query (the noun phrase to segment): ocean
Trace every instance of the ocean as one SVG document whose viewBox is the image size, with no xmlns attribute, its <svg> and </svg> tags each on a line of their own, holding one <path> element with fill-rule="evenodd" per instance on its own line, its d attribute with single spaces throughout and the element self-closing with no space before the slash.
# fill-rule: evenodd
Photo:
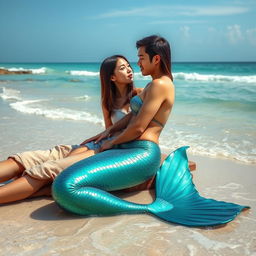
<svg viewBox="0 0 256 256">
<path fill-rule="evenodd" d="M 63 144 L 67 143 L 76 144 L 104 129 L 100 103 L 100 92 L 99 71 L 100 63 L 1 63 L 0 68 L 12 70 L 31 70 L 33 74 L 13 75 L 0 75 L 0 134 L 1 144 L 0 151 L 1 159 L 11 153 L 10 148 L 15 152 L 25 150 L 38 149 L 39 145 L 46 149 L 56 144 Z M 189 154 L 229 159 L 248 164 L 256 164 L 256 63 L 242 63 L 173 63 L 172 68 L 176 93 L 176 101 L 170 117 L 160 137 L 160 145 L 163 152 L 168 153 L 181 146 L 190 145 Z M 135 63 L 131 63 L 135 73 L 134 82 L 136 86 L 142 88 L 150 81 L 150 77 L 143 77 Z"/>
</svg>

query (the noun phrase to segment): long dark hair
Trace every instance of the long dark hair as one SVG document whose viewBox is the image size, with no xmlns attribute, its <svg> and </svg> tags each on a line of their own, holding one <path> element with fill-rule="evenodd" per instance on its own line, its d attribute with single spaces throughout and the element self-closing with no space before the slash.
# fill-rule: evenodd
<svg viewBox="0 0 256 256">
<path fill-rule="evenodd" d="M 111 116 L 111 113 L 115 107 L 115 101 L 117 93 L 117 89 L 114 82 L 112 80 L 111 82 L 111 77 L 114 73 L 114 72 L 118 58 L 121 58 L 125 60 L 129 63 L 129 62 L 124 56 L 120 55 L 114 55 L 105 59 L 102 63 L 100 69 L 101 92 L 101 96 L 102 104 L 108 111 Z M 135 89 L 132 81 L 131 83 L 127 85 L 127 98 L 125 102 L 125 104 L 127 104 L 135 93 Z"/>
<path fill-rule="evenodd" d="M 136 42 L 136 47 L 138 48 L 143 46 L 145 47 L 145 51 L 149 56 L 151 62 L 153 60 L 152 59 L 155 55 L 159 55 L 161 57 L 160 64 L 161 71 L 165 74 L 170 77 L 173 82 L 173 78 L 171 70 L 171 51 L 170 46 L 168 42 L 165 38 L 155 35 L 153 35 L 144 38 Z"/>
</svg>

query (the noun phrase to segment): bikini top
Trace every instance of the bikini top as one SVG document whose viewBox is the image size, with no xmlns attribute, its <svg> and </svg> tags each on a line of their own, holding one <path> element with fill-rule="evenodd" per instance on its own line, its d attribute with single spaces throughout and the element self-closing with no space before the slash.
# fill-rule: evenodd
<svg viewBox="0 0 256 256">
<path fill-rule="evenodd" d="M 128 112 L 126 109 L 114 109 L 111 113 L 111 120 L 113 124 L 120 120 L 121 119 L 131 111 L 129 106 Z"/>
<path fill-rule="evenodd" d="M 138 113 L 140 109 L 143 104 L 143 102 L 141 98 L 137 95 L 135 96 L 131 99 L 130 104 L 131 110 L 134 115 L 138 115 L 136 114 Z M 164 127 L 164 125 L 160 122 L 154 118 L 153 117 L 152 121 L 158 124 L 162 127 Z"/>
</svg>

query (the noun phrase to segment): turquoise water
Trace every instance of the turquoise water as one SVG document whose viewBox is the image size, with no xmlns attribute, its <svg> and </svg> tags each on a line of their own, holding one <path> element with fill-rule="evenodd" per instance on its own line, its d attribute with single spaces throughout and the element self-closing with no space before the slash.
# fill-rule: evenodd
<svg viewBox="0 0 256 256">
<path fill-rule="evenodd" d="M 256 138 L 256 63 L 173 63 L 174 83 L 176 87 L 176 102 L 170 118 L 161 136 L 160 144 L 163 150 L 168 151 L 184 145 L 190 145 L 190 152 L 195 154 L 232 159 L 247 163 L 256 163 L 256 150 L 255 146 Z M 0 109 L 0 131 L 2 135 L 8 123 L 6 117 L 10 111 L 15 111 L 18 116 L 39 116 L 52 123 L 62 120 L 69 122 L 84 122 L 91 129 L 103 129 L 103 123 L 99 99 L 100 92 L 99 75 L 99 69 L 100 63 L 15 63 L 9 64 L 3 62 L 0 66 L 9 70 L 15 69 L 32 70 L 33 74 L 23 75 L 0 75 L 0 103 L 5 104 L 5 108 Z M 150 77 L 143 77 L 135 63 L 133 63 L 135 78 L 134 82 L 137 87 L 143 87 L 150 81 Z"/>
</svg>

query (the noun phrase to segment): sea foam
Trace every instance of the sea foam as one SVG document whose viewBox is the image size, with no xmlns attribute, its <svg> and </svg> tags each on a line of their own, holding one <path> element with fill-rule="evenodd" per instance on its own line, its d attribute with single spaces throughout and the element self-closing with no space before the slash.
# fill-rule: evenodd
<svg viewBox="0 0 256 256">
<path fill-rule="evenodd" d="M 87 95 L 82 95 L 84 96 L 80 96 L 74 97 L 75 100 L 84 101 L 88 101 L 91 97 Z"/>
<path fill-rule="evenodd" d="M 139 72 L 135 72 L 134 74 L 135 78 L 137 78 L 139 80 L 149 80 L 150 82 L 151 78 L 150 76 L 144 76 Z"/>
<path fill-rule="evenodd" d="M 99 72 L 95 72 L 83 70 L 79 71 L 73 70 L 69 71 L 66 71 L 66 73 L 77 76 L 98 76 L 99 74 Z"/>
<path fill-rule="evenodd" d="M 0 93 L 0 97 L 5 100 L 21 100 L 20 91 L 18 90 L 2 87 L 2 93 Z"/>
<path fill-rule="evenodd" d="M 40 99 L 38 100 L 26 100 L 20 101 L 13 103 L 10 104 L 11 107 L 17 111 L 28 114 L 32 114 L 46 117 L 52 119 L 66 120 L 85 121 L 95 124 L 100 124 L 98 125 L 104 126 L 103 120 L 95 115 L 92 114 L 85 111 L 79 111 L 66 108 L 56 108 L 56 109 L 44 107 L 44 106 L 39 103 L 43 102 L 48 100 Z"/>
<path fill-rule="evenodd" d="M 195 81 L 214 82 L 227 82 L 246 83 L 256 83 L 256 75 L 246 76 L 241 76 L 223 75 L 205 74 L 193 73 L 189 73 L 177 72 L 179 73 L 174 73 L 174 79 L 180 80 Z"/>
<path fill-rule="evenodd" d="M 244 83 L 248 84 L 255 83 L 256 85 L 256 75 L 244 76 L 223 75 L 208 74 L 192 73 L 178 72 L 174 72 L 173 74 L 174 80 L 196 81 L 207 82 L 225 82 Z M 139 72 L 135 72 L 134 74 L 136 79 L 141 80 L 151 80 L 151 76 L 144 76 Z"/>
<path fill-rule="evenodd" d="M 224 143 L 219 139 L 214 139 L 202 134 L 198 132 L 189 133 L 184 131 L 172 130 L 171 136 L 164 131 L 160 139 L 160 146 L 163 151 L 169 154 L 169 153 L 182 146 L 189 145 L 190 147 L 188 150 L 188 152 L 194 155 L 198 155 L 210 157 L 215 158 L 229 159 L 234 160 L 248 164 L 256 164 L 255 152 L 248 149 L 253 148 L 253 142 L 247 142 L 247 144 L 242 141 L 240 144 L 235 144 L 232 139 L 230 139 Z"/>
</svg>

